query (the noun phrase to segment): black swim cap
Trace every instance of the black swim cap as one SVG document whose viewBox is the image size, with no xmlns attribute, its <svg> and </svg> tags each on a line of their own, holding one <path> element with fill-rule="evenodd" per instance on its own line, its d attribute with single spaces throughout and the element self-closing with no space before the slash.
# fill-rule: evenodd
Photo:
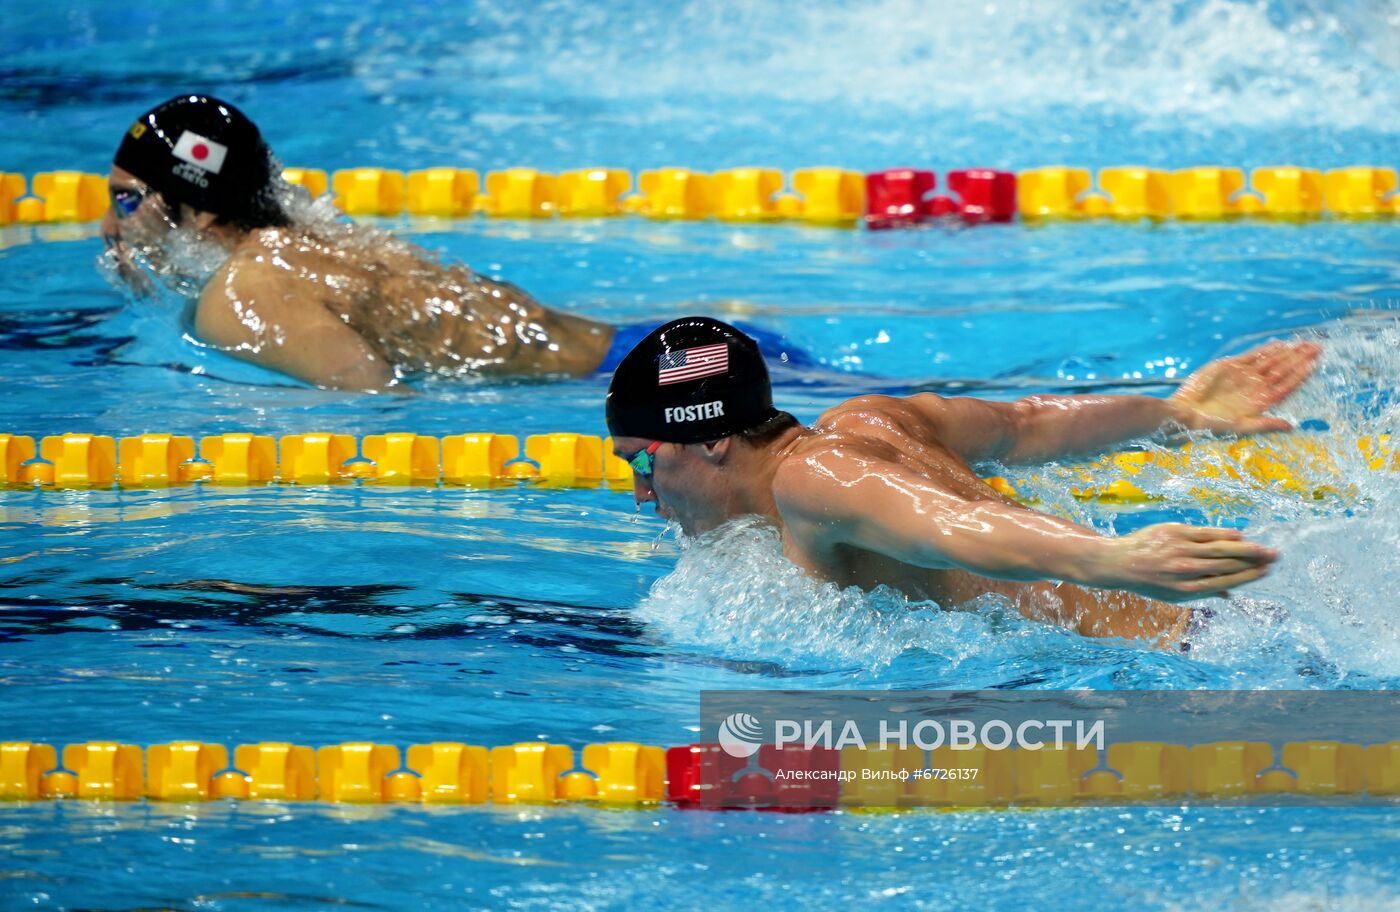
<svg viewBox="0 0 1400 912">
<path fill-rule="evenodd" d="M 613 436 L 639 437 L 676 443 L 696 443 L 716 440 L 757 426 L 778 414 L 773 405 L 769 373 L 756 341 L 733 327 L 715 319 L 699 316 L 672 321 L 651 332 L 620 362 L 612 379 L 606 401 L 607 424 Z"/>
<path fill-rule="evenodd" d="M 185 203 L 198 210 L 214 213 L 225 219 L 256 228 L 263 224 L 286 224 L 270 193 L 275 163 L 255 124 L 231 104 L 203 95 L 181 95 L 145 112 L 126 133 L 113 162 L 162 193 L 168 204 Z M 275 214 L 269 218 L 267 211 L 270 204 Z"/>
</svg>

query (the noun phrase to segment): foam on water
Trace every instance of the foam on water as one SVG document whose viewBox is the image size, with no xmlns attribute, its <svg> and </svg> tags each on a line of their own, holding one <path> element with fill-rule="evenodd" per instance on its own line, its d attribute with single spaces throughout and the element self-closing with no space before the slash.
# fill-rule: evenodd
<svg viewBox="0 0 1400 912">
<path fill-rule="evenodd" d="M 813 661 L 857 665 L 885 666 L 910 647 L 935 643 L 935 631 L 943 631 L 945 640 L 956 639 L 956 631 L 969 625 L 981 626 L 974 616 L 937 613 L 935 604 L 918 605 L 887 587 L 868 593 L 811 579 L 783 556 L 777 528 L 756 517 L 743 517 L 686 543 L 675 570 L 658 581 L 636 611 L 639 618 L 657 628 L 665 639 L 689 645 L 720 649 L 727 657 L 786 661 L 798 664 Z"/>
<path fill-rule="evenodd" d="M 1267 909 L 1273 912 L 1400 912 L 1400 895 L 1365 872 L 1346 877 L 1338 889 L 1327 890 L 1290 889 L 1270 896 L 1246 897 L 1228 907 L 1242 910 Z M 1200 907 L 1198 903 L 1187 904 L 1173 903 L 1165 907 L 1170 912 L 1182 912 Z"/>
<path fill-rule="evenodd" d="M 44 8 L 18 9 L 0 39 L 18 104 L 0 103 L 8 171 L 105 164 L 124 120 L 174 87 L 224 85 L 288 160 L 325 167 L 529 164 L 553 170 L 601 163 L 636 168 L 680 163 L 703 169 L 758 163 L 787 168 L 823 163 L 870 169 L 906 163 L 1023 168 L 1064 160 L 1088 166 L 1140 162 L 1168 168 L 1215 161 L 1245 165 L 1391 163 L 1400 81 L 1400 4 L 1390 0 L 1142 0 L 1127 5 L 1103 0 L 988 0 L 962 7 L 895 0 L 796 5 L 768 0 L 720 6 L 692 1 L 657 6 L 631 0 L 582 6 L 563 0 L 524 5 L 495 0 L 410 6 L 374 0 L 292 17 L 265 0 L 229 8 L 187 9 L 148 33 L 92 0 L 73 0 L 59 28 Z M 277 22 L 278 41 L 264 38 L 269 22 Z"/>
<path fill-rule="evenodd" d="M 1287 610 L 1286 626 L 1322 660 L 1342 669 L 1383 676 L 1400 667 L 1400 614 L 1392 597 L 1400 555 L 1400 485 L 1393 471 L 1372 471 L 1353 441 L 1393 431 L 1400 412 L 1392 391 L 1400 387 L 1400 327 L 1392 318 L 1348 322 L 1327 335 L 1327 355 L 1318 377 L 1303 390 L 1292 412 L 1327 422 L 1341 479 L 1349 490 L 1344 496 L 1314 503 L 1280 491 L 1255 492 L 1261 501 L 1253 513 L 1260 518 L 1254 532 L 1286 555 L 1273 574 L 1248 590 L 1245 604 L 1275 601 Z"/>
<path fill-rule="evenodd" d="M 667 96 L 685 109 L 695 97 L 753 96 L 884 104 L 910 109 L 951 103 L 995 109 L 1006 106 L 1101 105 L 1154 115 L 1185 112 L 1231 123 L 1319 123 L 1370 127 L 1390 115 L 1400 94 L 1400 6 L 1391 0 L 1147 0 L 1126 4 L 1102 0 L 990 0 L 956 7 L 897 0 L 799 5 L 767 0 L 719 6 L 694 0 L 657 7 L 632 0 L 583 6 L 559 0 L 523 6 L 503 0 L 411 7 L 375 0 L 287 20 L 289 43 L 269 48 L 260 31 L 278 5 L 254 1 L 237 10 L 191 10 L 186 32 L 169 22 L 160 36 L 134 30 L 104 4 L 78 0 L 66 10 L 67 29 L 57 30 L 43 8 L 17 9 L 0 46 L 22 64 L 50 62 L 56 50 L 83 52 L 105 39 L 134 54 L 147 70 L 227 81 L 265 79 L 279 71 L 304 78 L 351 71 L 367 93 L 394 105 L 425 103 L 425 113 L 451 114 L 442 97 L 422 91 L 422 80 L 457 75 L 497 91 L 522 91 L 537 99 L 561 89 L 576 100 Z M 548 104 L 511 112 L 475 107 L 483 124 L 514 128 L 555 117 Z M 83 69 L 112 66 L 98 55 L 74 60 Z M 209 44 L 210 29 L 218 24 L 220 41 Z"/>
<path fill-rule="evenodd" d="M 716 16 L 712 4 L 684 3 L 663 17 L 624 15 L 597 7 L 582 16 L 539 17 L 531 26 L 490 3 L 482 11 L 495 20 L 538 33 L 545 71 L 578 93 L 617 97 L 755 94 L 791 100 L 892 105 L 899 108 L 956 107 L 1099 106 L 1153 116 L 1190 114 L 1222 123 L 1324 123 L 1336 126 L 1369 126 L 1393 109 L 1400 87 L 1400 6 L 1379 0 L 1325 6 L 1316 3 L 1154 0 L 1126 5 L 1098 0 L 993 0 L 965 7 L 939 9 L 914 0 L 877 0 L 866 3 L 795 7 L 775 2 L 751 3 Z M 496 49 L 502 63 L 531 52 Z"/>
</svg>

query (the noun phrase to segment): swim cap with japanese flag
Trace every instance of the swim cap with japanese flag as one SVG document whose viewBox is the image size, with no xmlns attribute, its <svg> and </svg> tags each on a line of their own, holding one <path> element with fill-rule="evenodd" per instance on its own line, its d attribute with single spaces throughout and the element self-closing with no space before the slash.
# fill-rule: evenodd
<svg viewBox="0 0 1400 912">
<path fill-rule="evenodd" d="M 262 215 L 268 210 L 279 170 L 256 125 L 233 105 L 209 96 L 182 94 L 144 113 L 128 130 L 114 158 L 114 163 L 160 192 L 171 208 L 183 204 L 233 220 L 267 221 Z"/>
<path fill-rule="evenodd" d="M 775 416 L 768 370 L 756 341 L 734 327 L 709 317 L 695 316 L 673 321 L 652 331 L 619 363 L 609 388 L 606 406 L 608 428 L 614 437 L 637 437 L 676 443 L 708 442 L 753 428 Z"/>
<path fill-rule="evenodd" d="M 174 156 L 215 174 L 220 172 L 228 151 L 227 147 L 215 141 L 190 130 L 184 130 L 172 151 Z"/>
</svg>

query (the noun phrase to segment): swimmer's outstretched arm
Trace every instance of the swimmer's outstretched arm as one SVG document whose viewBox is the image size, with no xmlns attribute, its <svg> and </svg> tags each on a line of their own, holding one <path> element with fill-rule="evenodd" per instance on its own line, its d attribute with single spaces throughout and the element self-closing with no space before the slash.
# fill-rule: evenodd
<svg viewBox="0 0 1400 912">
<path fill-rule="evenodd" d="M 1009 404 L 965 398 L 941 398 L 928 393 L 912 397 L 909 402 L 921 410 L 939 440 L 970 462 L 994 460 L 1010 464 L 1040 462 L 1053 459 L 1096 454 L 1123 441 L 1147 437 L 1175 427 L 1238 434 L 1290 430 L 1289 422 L 1264 413 L 1285 400 L 1313 373 L 1322 349 L 1318 344 L 1273 342 L 1240 355 L 1211 362 L 1196 372 L 1168 399 L 1140 396 L 1034 396 Z"/>
<path fill-rule="evenodd" d="M 1106 537 L 1087 527 L 995 499 L 971 500 L 958 496 L 865 445 L 842 443 L 783 464 L 774 480 L 774 498 L 794 547 L 818 562 L 843 546 L 877 553 L 906 564 L 929 569 L 963 569 L 992 578 L 1016 581 L 1060 580 L 1098 588 L 1128 591 L 1169 602 L 1220 594 L 1263 577 L 1278 553 L 1245 540 L 1235 530 L 1160 523 L 1123 537 Z"/>
</svg>

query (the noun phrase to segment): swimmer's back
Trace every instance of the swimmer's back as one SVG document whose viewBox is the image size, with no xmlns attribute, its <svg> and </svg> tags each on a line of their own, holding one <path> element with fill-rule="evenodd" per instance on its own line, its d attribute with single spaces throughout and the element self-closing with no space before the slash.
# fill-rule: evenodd
<svg viewBox="0 0 1400 912">
<path fill-rule="evenodd" d="M 325 357 L 363 377 L 360 362 L 378 362 L 374 373 L 515 374 L 586 374 L 600 361 L 611 330 L 604 325 L 548 310 L 515 287 L 478 277 L 463 266 L 445 268 L 422 251 L 383 234 L 341 225 L 330 240 L 306 229 L 272 229 L 252 232 L 204 290 L 195 326 L 202 339 L 319 385 L 347 385 L 326 382 L 327 374 L 308 362 Z M 310 347 L 314 351 L 274 353 L 273 348 Z"/>
<path fill-rule="evenodd" d="M 286 246 L 264 236 L 281 234 L 281 228 L 253 233 L 228 259 L 203 287 L 194 315 L 194 331 L 199 340 L 222 349 L 235 356 L 317 385 L 341 388 L 378 389 L 392 384 L 396 376 L 392 364 L 385 359 L 356 331 L 315 300 L 315 291 L 303 286 L 299 295 L 290 271 L 299 268 L 278 253 Z"/>
<path fill-rule="evenodd" d="M 834 447 L 866 447 L 880 459 L 901 464 L 924 475 L 961 497 L 974 498 L 1004 499 L 984 482 L 948 441 L 951 422 L 955 421 L 956 400 L 949 400 L 932 393 L 922 393 L 909 397 L 870 395 L 854 397 L 824 412 L 813 427 L 818 434 L 801 442 L 800 448 L 813 451 Z"/>
</svg>

